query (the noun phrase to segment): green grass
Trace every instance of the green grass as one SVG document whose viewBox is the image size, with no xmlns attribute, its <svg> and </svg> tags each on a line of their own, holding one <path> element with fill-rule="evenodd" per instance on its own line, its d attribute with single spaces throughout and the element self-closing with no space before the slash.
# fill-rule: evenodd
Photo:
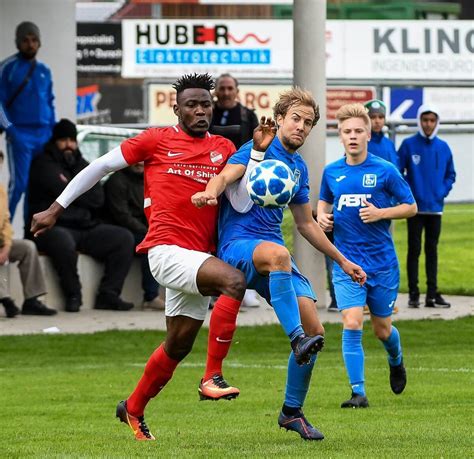
<svg viewBox="0 0 474 459">
<path fill-rule="evenodd" d="M 474 296 L 474 247 L 474 204 L 446 204 L 442 220 L 442 229 L 438 249 L 438 287 L 441 292 L 448 294 Z M 407 238 L 406 220 L 396 220 L 394 227 L 394 240 L 400 264 L 401 277 L 400 292 L 408 292 L 406 270 Z M 293 223 L 291 213 L 287 211 L 284 218 L 283 230 L 287 246 L 291 252 L 293 248 L 293 237 L 292 233 Z M 420 257 L 419 278 L 421 291 L 426 293 L 426 282 L 424 256 L 423 250 Z"/>
<path fill-rule="evenodd" d="M 473 382 L 473 320 L 399 322 L 398 327 L 402 336 L 409 382 L 405 393 L 396 397 L 389 389 L 387 364 L 382 346 L 367 329 L 364 339 L 368 396 L 372 407 L 366 410 L 340 410 L 339 405 L 349 394 L 340 348 L 340 325 L 326 326 L 327 346 L 319 358 L 305 409 L 306 414 L 327 436 L 322 443 L 303 442 L 296 434 L 278 430 L 276 422 L 284 391 L 288 343 L 278 326 L 239 328 L 226 365 L 226 377 L 241 389 L 242 395 L 233 402 L 198 402 L 197 387 L 205 358 L 206 332 L 200 334 L 192 353 L 177 370 L 172 381 L 148 407 L 147 422 L 157 437 L 157 442 L 141 443 L 135 442 L 129 429 L 114 418 L 115 405 L 133 389 L 147 357 L 164 336 L 162 332 L 107 332 L 90 335 L 18 336 L 0 338 L 0 398 L 2 409 L 0 424 L 0 457 L 191 457 L 195 458 L 272 457 L 472 457 Z"/>
</svg>

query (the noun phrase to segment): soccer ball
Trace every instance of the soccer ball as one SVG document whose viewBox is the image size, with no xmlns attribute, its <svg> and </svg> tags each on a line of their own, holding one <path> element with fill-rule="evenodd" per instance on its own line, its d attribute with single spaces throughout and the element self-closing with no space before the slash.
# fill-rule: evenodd
<svg viewBox="0 0 474 459">
<path fill-rule="evenodd" d="M 295 183 L 295 179 L 293 174 L 289 167 L 281 161 L 277 160 L 264 160 L 255 167 L 250 173 L 246 186 L 248 192 L 250 197 L 255 204 L 263 207 L 272 208 L 285 207 L 294 195 Z"/>
</svg>

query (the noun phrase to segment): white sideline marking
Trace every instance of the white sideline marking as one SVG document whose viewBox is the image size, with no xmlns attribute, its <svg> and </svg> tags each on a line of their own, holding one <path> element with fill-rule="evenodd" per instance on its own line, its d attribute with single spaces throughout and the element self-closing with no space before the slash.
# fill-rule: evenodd
<svg viewBox="0 0 474 459">
<path fill-rule="evenodd" d="M 232 368 L 264 369 L 279 370 L 287 370 L 287 365 L 255 364 L 245 364 L 237 362 L 225 362 L 225 367 Z M 474 373 L 474 369 L 461 367 L 462 368 L 439 368 L 417 367 L 407 367 L 408 371 L 430 372 L 453 373 Z M 69 370 L 105 369 L 108 367 L 113 367 L 113 365 L 97 365 L 73 365 L 68 367 Z M 190 368 L 204 368 L 204 364 L 198 363 L 183 362 L 179 367 Z M 34 370 L 45 371 L 45 367 L 30 367 L 15 369 L 16 372 Z M 141 363 L 130 363 L 125 365 L 132 367 L 137 367 L 144 368 L 146 362 Z M 340 370 L 342 366 L 323 366 L 323 370 Z M 386 368 L 377 368 L 375 369 L 371 369 L 371 371 L 386 371 Z M 4 372 L 10 370 L 9 368 L 0 368 L 0 372 Z"/>
</svg>

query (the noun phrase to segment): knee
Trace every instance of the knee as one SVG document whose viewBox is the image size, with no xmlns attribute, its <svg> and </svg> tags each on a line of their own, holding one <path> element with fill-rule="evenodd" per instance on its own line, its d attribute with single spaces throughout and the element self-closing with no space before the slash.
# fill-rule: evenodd
<svg viewBox="0 0 474 459">
<path fill-rule="evenodd" d="M 174 360 L 179 361 L 183 360 L 191 351 L 193 346 L 193 342 L 189 340 L 185 339 L 175 338 L 171 337 L 167 337 L 165 344 L 165 349 L 166 353 L 170 358 Z"/>
<path fill-rule="evenodd" d="M 375 326 L 374 329 L 375 336 L 380 340 L 385 341 L 390 337 L 391 331 L 391 326 Z"/>
<path fill-rule="evenodd" d="M 228 296 L 241 300 L 245 293 L 246 288 L 246 284 L 245 277 L 242 272 L 236 269 L 232 269 L 232 270 L 229 274 L 225 276 L 225 283 L 223 287 L 223 293 Z"/>
<path fill-rule="evenodd" d="M 345 329 L 354 330 L 361 330 L 363 325 L 363 319 L 360 319 L 356 317 L 348 317 L 344 319 L 344 327 Z"/>
<path fill-rule="evenodd" d="M 291 257 L 289 251 L 285 247 L 275 244 L 267 250 L 267 259 L 269 266 L 269 271 L 281 270 L 285 270 L 289 271 L 291 268 Z"/>
</svg>

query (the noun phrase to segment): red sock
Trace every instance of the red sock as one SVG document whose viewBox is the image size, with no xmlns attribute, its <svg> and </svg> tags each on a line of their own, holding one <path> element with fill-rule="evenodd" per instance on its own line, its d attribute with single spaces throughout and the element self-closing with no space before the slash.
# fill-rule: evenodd
<svg viewBox="0 0 474 459">
<path fill-rule="evenodd" d="M 143 415 L 146 406 L 150 399 L 156 396 L 171 378 L 175 369 L 179 362 L 170 358 L 165 352 L 163 343 L 152 353 L 145 367 L 144 372 L 134 391 L 127 400 L 127 411 L 132 415 L 138 417 Z"/>
<path fill-rule="evenodd" d="M 216 302 L 211 314 L 208 339 L 208 346 L 206 368 L 204 376 L 204 380 L 210 379 L 214 374 L 222 374 L 222 362 L 227 355 L 231 344 L 233 335 L 236 328 L 236 324 L 237 316 L 241 302 L 225 295 L 221 295 Z"/>
</svg>

